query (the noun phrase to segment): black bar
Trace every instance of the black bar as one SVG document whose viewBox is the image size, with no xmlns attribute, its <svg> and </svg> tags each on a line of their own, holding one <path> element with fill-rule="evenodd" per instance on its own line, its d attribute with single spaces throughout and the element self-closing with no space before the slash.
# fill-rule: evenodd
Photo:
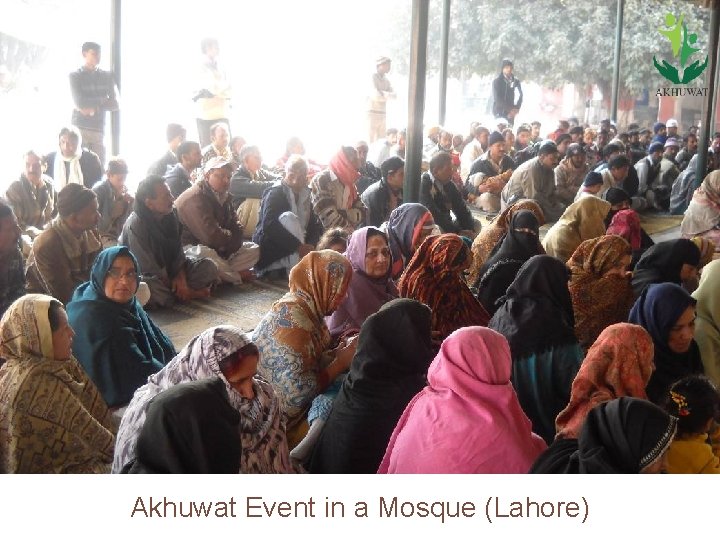
<svg viewBox="0 0 720 540">
<path fill-rule="evenodd" d="M 710 142 L 713 104 L 717 98 L 716 93 L 716 83 L 718 56 L 716 52 L 718 48 L 718 42 L 720 26 L 720 0 L 713 0 L 711 8 L 710 28 L 708 34 L 709 69 L 706 72 L 705 80 L 707 81 L 708 87 L 703 106 L 703 117 L 701 127 L 699 134 L 698 153 L 696 172 L 695 186 L 699 187 L 705 177 L 705 173 L 707 168 L 707 161 L 708 149 Z"/>
<path fill-rule="evenodd" d="M 121 30 L 122 0 L 112 0 L 111 5 L 111 71 L 114 76 L 115 82 L 119 92 L 121 91 Z M 118 155 L 120 152 L 120 110 L 111 112 L 111 146 L 113 155 Z"/>
<path fill-rule="evenodd" d="M 449 47 L 449 32 L 450 18 L 451 0 L 443 0 L 443 13 L 441 31 L 441 54 L 439 76 L 439 121 L 440 125 L 444 125 L 446 120 L 447 86 L 448 63 Z"/>
<path fill-rule="evenodd" d="M 623 27 L 624 5 L 626 0 L 617 0 L 617 14 L 615 40 L 614 60 L 612 86 L 611 109 L 610 117 L 612 121 L 617 122 L 618 118 L 617 112 L 618 108 L 620 77 L 620 61 Z"/>
<path fill-rule="evenodd" d="M 429 0 L 413 0 L 412 9 L 411 47 L 409 81 L 408 122 L 406 149 L 405 177 L 403 195 L 404 202 L 419 202 L 419 194 L 422 158 L 423 136 L 423 126 L 425 91 Z"/>
</svg>

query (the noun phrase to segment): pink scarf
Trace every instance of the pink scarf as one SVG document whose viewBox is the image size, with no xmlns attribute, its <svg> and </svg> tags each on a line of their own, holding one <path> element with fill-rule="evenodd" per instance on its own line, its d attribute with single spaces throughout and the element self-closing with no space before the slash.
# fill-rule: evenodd
<svg viewBox="0 0 720 540">
<path fill-rule="evenodd" d="M 505 338 L 493 330 L 482 327 L 465 327 L 454 332 L 444 341 L 428 372 L 429 385 L 413 398 L 396 426 L 379 469 L 378 473 L 527 473 L 537 457 L 546 447 L 544 441 L 532 431 L 530 421 L 522 410 L 510 381 L 511 369 L 510 349 Z"/>
<path fill-rule="evenodd" d="M 344 209 L 348 209 L 352 207 L 354 203 L 358 198 L 358 193 L 355 183 L 360 176 L 360 174 L 354 165 L 350 161 L 342 149 L 330 160 L 329 167 L 335 173 L 340 181 L 347 189 L 348 195 L 345 201 L 343 201 Z"/>
</svg>

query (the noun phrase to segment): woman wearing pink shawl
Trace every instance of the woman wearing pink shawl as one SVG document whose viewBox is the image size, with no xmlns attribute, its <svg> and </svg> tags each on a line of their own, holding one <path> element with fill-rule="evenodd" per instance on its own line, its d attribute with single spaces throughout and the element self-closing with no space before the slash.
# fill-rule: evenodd
<svg viewBox="0 0 720 540">
<path fill-rule="evenodd" d="M 346 297 L 334 313 L 325 319 L 333 339 L 349 334 L 358 333 L 365 319 L 379 310 L 383 304 L 398 297 L 398 291 L 391 278 L 392 268 L 392 259 L 387 237 L 383 232 L 374 227 L 364 227 L 351 234 L 344 256 L 351 262 L 353 273 Z"/>
<path fill-rule="evenodd" d="M 531 423 L 521 408 L 511 382 L 511 354 L 506 338 L 494 331 L 483 327 L 466 327 L 453 332 L 443 343 L 428 372 L 428 386 L 413 398 L 400 419 L 393 433 L 378 473 L 527 473 L 536 458 L 546 447 L 545 441 L 531 431 Z"/>
</svg>

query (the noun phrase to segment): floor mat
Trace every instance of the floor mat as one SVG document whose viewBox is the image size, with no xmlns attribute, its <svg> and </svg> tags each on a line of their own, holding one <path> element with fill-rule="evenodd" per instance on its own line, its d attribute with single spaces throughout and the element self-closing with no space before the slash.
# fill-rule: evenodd
<svg viewBox="0 0 720 540">
<path fill-rule="evenodd" d="M 655 215 L 641 214 L 640 217 L 641 221 L 641 225 L 646 232 L 650 235 L 661 233 L 680 226 L 683 216 L 667 215 Z"/>
</svg>

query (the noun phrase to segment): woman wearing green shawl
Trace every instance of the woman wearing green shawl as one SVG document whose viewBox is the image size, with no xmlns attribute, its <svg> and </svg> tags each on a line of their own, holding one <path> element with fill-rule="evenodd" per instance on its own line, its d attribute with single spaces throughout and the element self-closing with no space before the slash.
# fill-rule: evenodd
<svg viewBox="0 0 720 540">
<path fill-rule="evenodd" d="M 136 259 L 127 247 L 117 246 L 104 250 L 98 255 L 92 268 L 90 281 L 79 285 L 67 307 L 68 318 L 76 333 L 73 343 L 74 354 L 111 408 L 127 405 L 136 389 L 146 383 L 148 376 L 160 370 L 176 353 L 171 341 L 150 319 L 135 297 L 139 282 L 139 271 Z"/>
</svg>

